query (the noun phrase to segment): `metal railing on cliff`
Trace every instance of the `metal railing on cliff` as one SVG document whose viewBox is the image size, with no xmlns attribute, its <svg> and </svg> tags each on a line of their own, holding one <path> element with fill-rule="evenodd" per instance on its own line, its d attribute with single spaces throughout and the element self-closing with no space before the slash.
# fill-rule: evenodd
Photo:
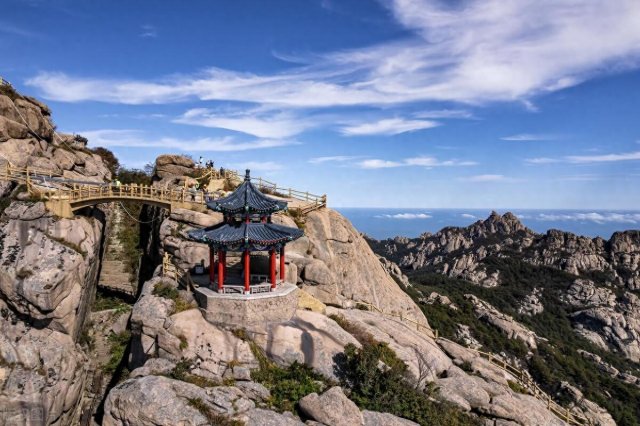
<svg viewBox="0 0 640 426">
<path fill-rule="evenodd" d="M 261 191 L 276 196 L 305 202 L 306 204 L 298 208 L 302 215 L 322 207 L 326 207 L 327 203 L 327 198 L 326 194 L 320 195 L 314 194 L 307 191 L 305 192 L 289 188 L 280 187 L 274 182 L 269 181 L 260 177 L 252 177 L 251 180 Z M 227 169 L 209 169 L 204 176 L 210 176 L 216 179 L 226 179 L 230 181 L 240 182 L 244 180 L 244 175 L 235 170 Z"/>
<path fill-rule="evenodd" d="M 486 352 L 471 348 L 464 347 L 469 350 L 488 360 L 493 365 L 510 374 L 521 386 L 527 390 L 529 394 L 542 401 L 546 404 L 548 410 L 556 416 L 570 425 L 585 426 L 589 426 L 593 424 L 585 417 L 571 412 L 570 408 L 566 408 L 557 403 L 544 391 L 539 387 L 526 371 L 510 364 L 506 361 L 492 353 Z M 415 326 L 417 331 L 424 334 L 433 339 L 437 342 L 441 341 L 458 344 L 444 337 L 438 337 L 438 331 L 431 328 L 411 318 L 406 317 L 401 313 L 387 312 L 370 303 L 362 302 L 356 302 L 356 307 L 360 305 L 389 318 L 399 319 L 401 322 L 405 322 Z"/>
<path fill-rule="evenodd" d="M 103 202 L 134 200 L 152 202 L 157 204 L 170 206 L 175 203 L 179 203 L 181 207 L 205 206 L 207 199 L 215 196 L 190 188 L 171 189 L 153 186 L 132 184 L 122 185 L 94 182 L 86 182 L 69 179 L 49 171 L 30 167 L 21 168 L 11 166 L 7 161 L 4 167 L 0 167 L 0 180 L 9 180 L 27 184 L 29 195 L 53 202 L 51 207 L 63 216 L 68 215 L 74 207 L 95 204 Z M 253 178 L 254 183 L 263 191 L 278 197 L 288 198 L 294 201 L 298 201 L 297 205 L 290 206 L 289 210 L 293 211 L 300 215 L 305 215 L 327 205 L 327 197 L 300 191 L 290 188 L 280 188 L 275 183 L 259 178 Z M 196 178 L 196 180 L 206 178 L 240 180 L 240 175 L 235 171 L 209 169 L 204 175 Z M 55 206 L 56 203 L 65 203 L 65 206 Z M 69 209 L 64 208 L 67 204 L 71 205 Z"/>
</svg>

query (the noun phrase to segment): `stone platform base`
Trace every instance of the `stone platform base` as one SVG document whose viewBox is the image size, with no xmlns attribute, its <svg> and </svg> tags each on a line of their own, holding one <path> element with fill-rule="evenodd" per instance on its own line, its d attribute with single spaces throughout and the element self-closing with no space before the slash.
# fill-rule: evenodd
<svg viewBox="0 0 640 426">
<path fill-rule="evenodd" d="M 269 293 L 247 295 L 218 293 L 206 287 L 199 287 L 195 289 L 195 297 L 206 320 L 213 324 L 235 328 L 254 328 L 272 322 L 283 322 L 291 319 L 295 313 L 298 303 L 298 287 L 293 284 L 281 284 L 276 290 Z"/>
</svg>

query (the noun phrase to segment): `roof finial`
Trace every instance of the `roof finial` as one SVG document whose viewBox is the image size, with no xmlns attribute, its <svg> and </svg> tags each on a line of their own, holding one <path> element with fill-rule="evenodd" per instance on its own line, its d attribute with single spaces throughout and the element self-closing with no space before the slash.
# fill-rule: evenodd
<svg viewBox="0 0 640 426">
<path fill-rule="evenodd" d="M 245 181 L 250 181 L 250 170 L 248 169 L 246 169 L 245 174 Z"/>
</svg>

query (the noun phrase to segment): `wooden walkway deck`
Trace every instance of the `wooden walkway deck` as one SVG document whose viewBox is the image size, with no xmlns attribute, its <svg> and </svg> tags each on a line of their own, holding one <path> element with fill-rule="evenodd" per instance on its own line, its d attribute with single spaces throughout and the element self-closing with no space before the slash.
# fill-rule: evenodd
<svg viewBox="0 0 640 426">
<path fill-rule="evenodd" d="M 30 194 L 43 200 L 50 211 L 62 217 L 72 217 L 75 211 L 88 206 L 118 201 L 136 201 L 169 209 L 182 208 L 199 211 L 206 211 L 206 201 L 210 198 L 215 198 L 216 194 L 206 194 L 202 191 L 188 188 L 174 189 L 132 184 L 128 185 L 118 185 L 96 182 L 71 180 L 44 170 L 32 168 L 13 168 L 7 163 L 0 171 L 0 180 L 8 180 L 26 184 Z M 259 189 L 276 198 L 281 198 L 290 202 L 289 210 L 298 215 L 305 215 L 327 205 L 327 195 L 320 196 L 287 188 L 280 188 L 274 183 L 256 177 L 253 182 Z M 237 172 L 228 170 L 223 173 L 213 169 L 206 172 L 212 179 L 223 179 L 240 180 Z"/>
</svg>

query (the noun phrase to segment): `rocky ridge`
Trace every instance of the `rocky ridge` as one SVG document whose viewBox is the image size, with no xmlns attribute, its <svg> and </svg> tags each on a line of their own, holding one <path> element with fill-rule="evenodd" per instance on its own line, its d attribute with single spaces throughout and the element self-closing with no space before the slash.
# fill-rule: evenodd
<svg viewBox="0 0 640 426">
<path fill-rule="evenodd" d="M 47 212 L 43 203 L 32 200 L 24 187 L 12 182 L 2 181 L 0 188 L 0 308 L 0 424 L 38 424 L 65 425 L 77 422 L 82 410 L 82 400 L 89 373 L 86 353 L 78 344 L 95 292 L 105 225 L 105 213 L 98 209 L 86 209 L 82 215 L 69 219 L 58 218 Z M 55 133 L 49 108 L 35 99 L 22 96 L 4 87 L 0 96 L 0 167 L 30 167 L 69 178 L 102 182 L 112 176 L 101 157 L 85 149 L 86 141 L 73 135 L 63 135 Z"/>
</svg>

